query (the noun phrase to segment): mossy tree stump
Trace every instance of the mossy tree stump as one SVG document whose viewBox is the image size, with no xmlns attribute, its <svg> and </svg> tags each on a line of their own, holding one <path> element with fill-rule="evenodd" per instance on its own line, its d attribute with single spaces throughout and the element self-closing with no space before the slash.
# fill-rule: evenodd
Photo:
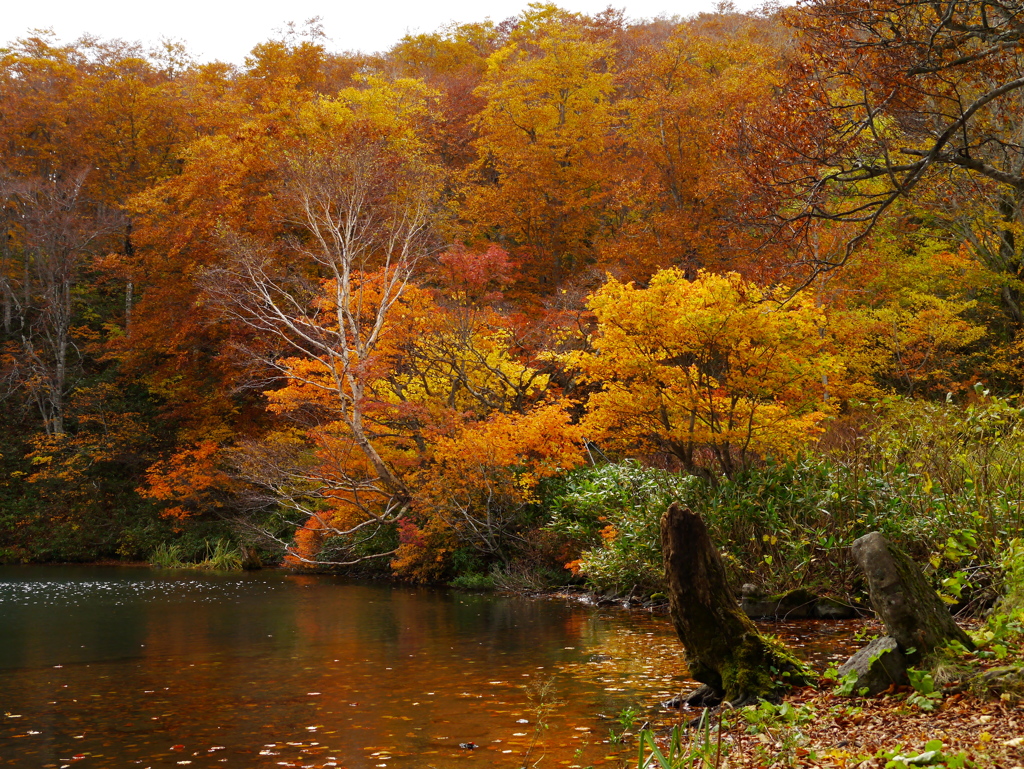
<svg viewBox="0 0 1024 769">
<path fill-rule="evenodd" d="M 661 519 L 661 541 L 672 621 L 685 650 L 685 658 L 691 677 L 704 684 L 715 694 L 737 707 L 763 699 L 777 699 L 782 682 L 774 676 L 798 683 L 802 666 L 779 644 L 763 637 L 749 618 L 742 612 L 728 587 L 725 568 L 701 517 L 674 502 Z"/>
<path fill-rule="evenodd" d="M 871 602 L 884 624 L 888 635 L 893 637 L 911 661 L 916 664 L 948 641 L 955 640 L 971 651 L 975 648 L 970 638 L 957 624 L 919 566 L 907 555 L 876 531 L 863 536 L 852 543 L 852 551 L 855 559 L 867 578 Z"/>
</svg>

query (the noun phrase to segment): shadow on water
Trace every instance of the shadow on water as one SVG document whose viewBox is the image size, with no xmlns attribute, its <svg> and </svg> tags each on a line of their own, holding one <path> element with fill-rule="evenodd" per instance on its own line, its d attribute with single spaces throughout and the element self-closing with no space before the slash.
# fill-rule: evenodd
<svg viewBox="0 0 1024 769">
<path fill-rule="evenodd" d="M 560 600 L 539 600 L 348 582 L 332 577 L 266 572 L 246 574 L 91 567 L 1 567 L 0 578 L 0 766 L 19 767 L 359 767 L 521 767 L 526 757 L 542 766 L 621 766 L 633 752 L 608 741 L 621 710 L 636 705 L 648 718 L 659 714 L 658 703 L 693 685 L 682 677 L 682 650 L 666 617 L 587 607 Z M 830 655 L 846 653 L 859 623 L 775 623 L 768 628 L 822 667 Z M 546 728 L 537 722 L 540 710 L 548 711 Z"/>
</svg>

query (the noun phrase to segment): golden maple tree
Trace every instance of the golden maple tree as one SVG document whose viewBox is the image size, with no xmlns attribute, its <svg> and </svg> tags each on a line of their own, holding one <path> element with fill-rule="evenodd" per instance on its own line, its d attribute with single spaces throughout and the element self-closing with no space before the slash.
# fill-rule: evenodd
<svg viewBox="0 0 1024 769">
<path fill-rule="evenodd" d="M 677 268 L 658 272 L 645 289 L 611 279 L 588 300 L 597 321 L 591 350 L 566 354 L 562 362 L 579 370 L 583 379 L 599 389 L 589 397 L 584 425 L 589 437 L 629 450 L 637 446 L 672 454 L 687 471 L 710 477 L 715 466 L 729 476 L 759 457 L 789 457 L 817 434 L 824 419 L 834 412 L 828 390 L 844 373 L 841 358 L 830 349 L 824 315 L 811 296 L 804 293 L 779 306 L 767 291 L 733 273 L 722 275 L 702 272 L 691 282 Z"/>
</svg>

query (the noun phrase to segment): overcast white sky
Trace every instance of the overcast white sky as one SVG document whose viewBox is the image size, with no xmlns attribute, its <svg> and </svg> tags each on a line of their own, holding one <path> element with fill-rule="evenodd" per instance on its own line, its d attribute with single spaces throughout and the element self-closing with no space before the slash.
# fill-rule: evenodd
<svg viewBox="0 0 1024 769">
<path fill-rule="evenodd" d="M 452 0 L 440 3 L 423 0 L 347 0 L 331 2 L 312 0 L 248 0 L 158 0 L 7 0 L 0 16 L 0 45 L 26 35 L 31 28 L 52 28 L 62 42 L 70 42 L 87 33 L 102 37 L 156 43 L 163 37 L 184 41 L 197 60 L 206 61 L 216 59 L 240 64 L 254 45 L 270 38 L 289 21 L 299 25 L 313 17 L 320 16 L 332 51 L 357 50 L 372 52 L 387 50 L 407 32 L 431 32 L 451 21 L 472 22 L 489 18 L 497 22 L 521 12 L 530 0 Z M 688 15 L 713 9 L 716 0 L 631 0 L 611 4 L 624 10 L 630 18 L 648 18 L 660 15 Z M 608 0 L 565 0 L 558 5 L 570 10 L 593 13 L 608 7 Z M 735 5 L 743 11 L 761 5 L 760 1 L 740 0 Z"/>
</svg>

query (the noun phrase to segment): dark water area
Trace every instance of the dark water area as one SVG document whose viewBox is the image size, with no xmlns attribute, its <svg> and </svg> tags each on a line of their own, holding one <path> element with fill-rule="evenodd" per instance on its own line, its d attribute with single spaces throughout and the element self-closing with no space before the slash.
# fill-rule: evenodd
<svg viewBox="0 0 1024 769">
<path fill-rule="evenodd" d="M 110 567 L 0 567 L 0 767 L 379 767 L 515 767 L 540 760 L 540 766 L 621 766 L 633 750 L 608 741 L 623 708 L 638 707 L 643 719 L 665 724 L 673 717 L 657 704 L 694 685 L 683 677 L 682 650 L 665 616 L 592 607 L 564 600 L 541 600 L 351 582 L 332 577 L 268 572 L 226 574 Z M 768 627 L 819 663 L 843 654 L 858 623 L 802 623 Z"/>
</svg>

